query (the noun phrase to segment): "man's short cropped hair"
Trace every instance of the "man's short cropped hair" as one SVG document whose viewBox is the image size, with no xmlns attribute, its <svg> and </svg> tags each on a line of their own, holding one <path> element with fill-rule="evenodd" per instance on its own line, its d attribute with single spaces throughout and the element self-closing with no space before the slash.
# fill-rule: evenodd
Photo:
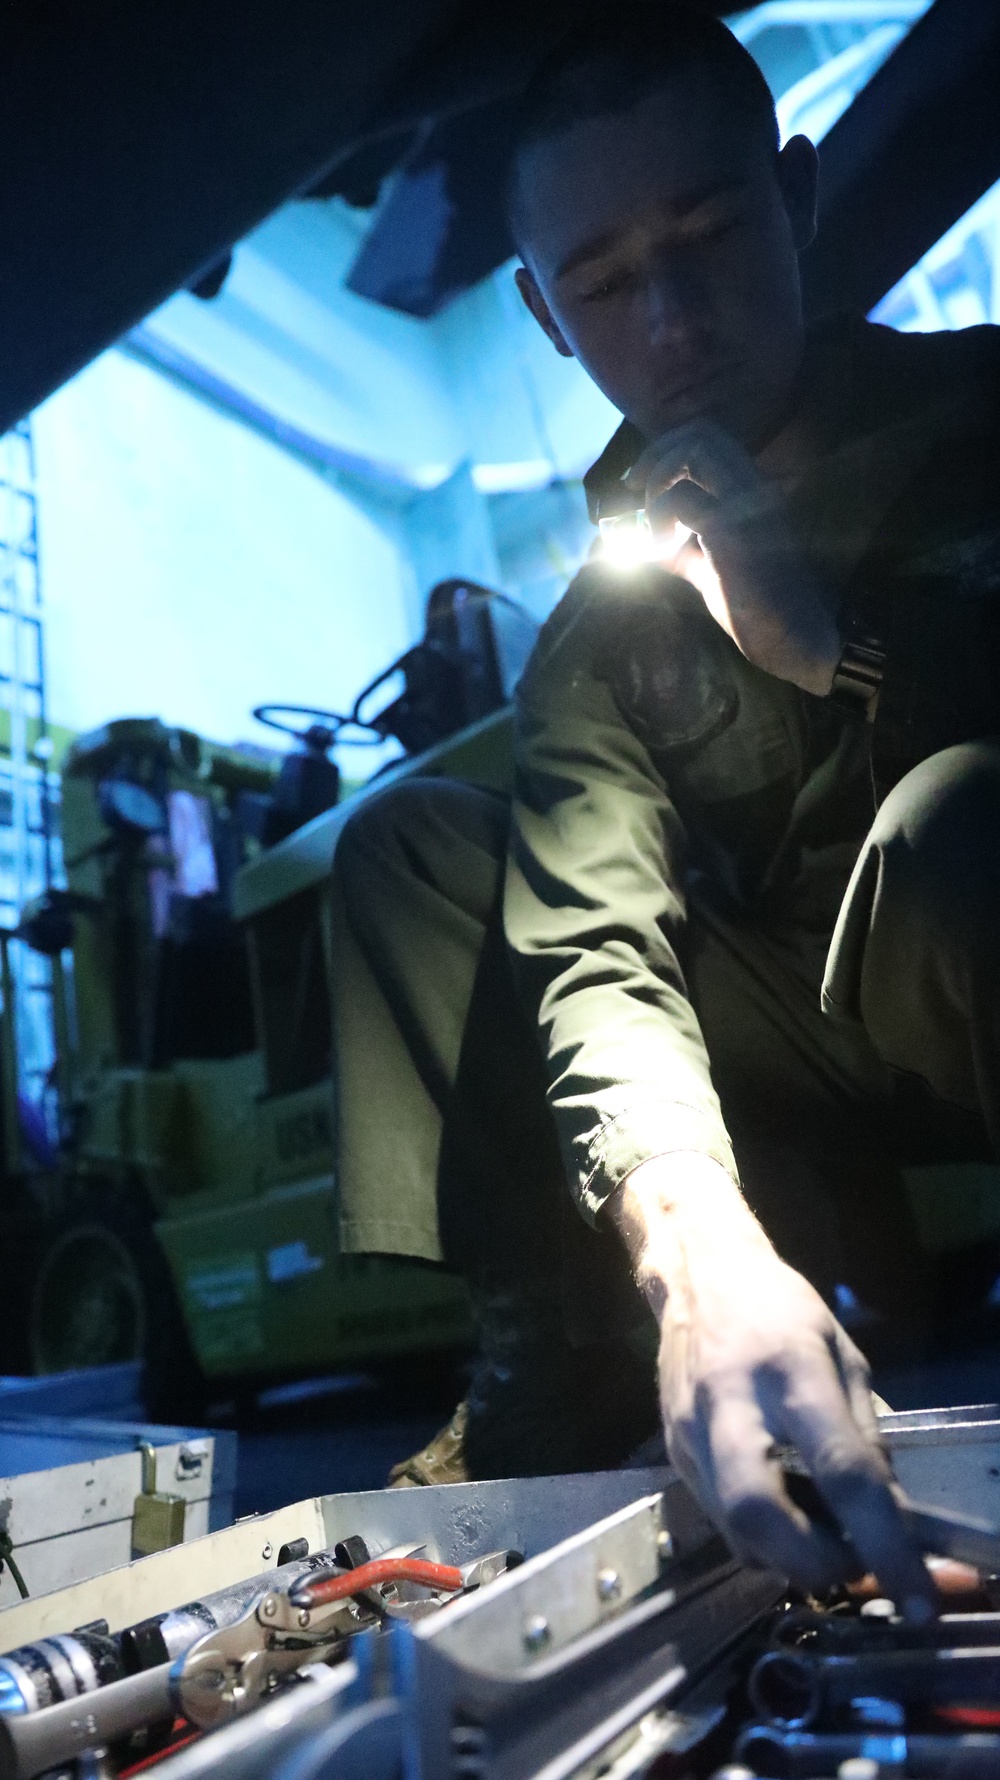
<svg viewBox="0 0 1000 1780">
<path fill-rule="evenodd" d="M 520 171 L 524 155 L 536 144 L 559 135 L 580 121 L 624 111 L 666 85 L 678 72 L 696 65 L 709 69 L 733 116 L 760 132 L 776 156 L 780 140 L 774 100 L 764 76 L 748 51 L 720 20 L 683 4 L 658 0 L 597 0 L 561 39 L 529 81 L 520 98 L 506 185 L 506 209 L 515 240 L 519 235 Z"/>
</svg>

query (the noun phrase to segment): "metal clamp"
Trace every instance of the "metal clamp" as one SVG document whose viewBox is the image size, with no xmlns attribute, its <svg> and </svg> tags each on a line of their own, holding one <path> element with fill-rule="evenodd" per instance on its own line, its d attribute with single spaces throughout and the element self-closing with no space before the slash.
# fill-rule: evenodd
<svg viewBox="0 0 1000 1780">
<path fill-rule="evenodd" d="M 261 1593 L 235 1623 L 207 1632 L 178 1659 L 171 1674 L 175 1705 L 191 1723 L 203 1729 L 214 1728 L 249 1711 L 284 1678 L 311 1663 L 326 1660 L 345 1639 L 390 1617 L 409 1618 L 436 1609 L 457 1592 L 479 1587 L 504 1573 L 520 1555 L 504 1551 L 488 1554 L 459 1569 L 413 1558 L 414 1547 L 402 1547 L 350 1570 L 339 1566 L 297 1579 L 289 1591 L 272 1590 Z M 399 1591 L 409 1583 L 429 1592 L 416 1602 Z"/>
<path fill-rule="evenodd" d="M 199 1639 L 176 1663 L 171 1675 L 174 1703 L 185 1718 L 201 1729 L 213 1729 L 249 1711 L 284 1678 L 309 1663 L 324 1659 L 349 1635 L 377 1623 L 375 1610 L 349 1597 L 317 1608 L 296 1607 L 284 1592 L 268 1591 L 258 1597 L 240 1619 Z"/>
</svg>

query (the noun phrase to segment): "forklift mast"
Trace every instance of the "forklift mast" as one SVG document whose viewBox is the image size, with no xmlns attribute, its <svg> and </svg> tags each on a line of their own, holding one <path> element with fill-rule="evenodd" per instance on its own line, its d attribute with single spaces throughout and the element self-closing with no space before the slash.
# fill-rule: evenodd
<svg viewBox="0 0 1000 1780">
<path fill-rule="evenodd" d="M 73 939 L 77 1037 L 76 1073 L 81 1086 L 109 1068 L 162 1069 L 182 1057 L 232 1057 L 255 1047 L 246 956 L 229 911 L 235 872 L 258 851 L 278 760 L 208 745 L 190 731 L 168 728 L 156 720 L 123 720 L 79 739 L 70 751 L 63 777 L 63 837 Z"/>
</svg>

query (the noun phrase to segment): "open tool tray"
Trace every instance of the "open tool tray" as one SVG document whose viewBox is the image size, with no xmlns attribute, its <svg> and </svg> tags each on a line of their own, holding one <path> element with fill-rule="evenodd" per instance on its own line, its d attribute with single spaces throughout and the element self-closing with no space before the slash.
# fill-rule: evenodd
<svg viewBox="0 0 1000 1780">
<path fill-rule="evenodd" d="M 834 1597 L 824 1605 L 789 1602 L 782 1578 L 740 1567 L 669 1470 L 648 1470 L 327 1497 L 297 1504 L 3 1615 L 0 1626 L 18 1620 L 19 1649 L 0 1663 L 0 1703 L 25 1709 L 0 1712 L 0 1780 L 124 1773 L 152 1765 L 163 1780 L 609 1780 L 645 1774 L 700 1780 L 733 1758 L 776 1780 L 835 1780 L 841 1760 L 861 1755 L 899 1774 L 1000 1778 L 1000 1617 L 993 1583 L 924 1632 L 899 1624 L 890 1607 Z M 925 1545 L 1000 1571 L 997 1504 L 1000 1415 L 991 1407 L 886 1418 L 883 1429 L 904 1489 L 921 1499 L 911 1523 Z"/>
<path fill-rule="evenodd" d="M 174 1716 L 176 1691 L 169 1679 L 169 1667 L 213 1621 L 190 1624 L 176 1609 L 210 1600 L 217 1625 L 230 1626 L 256 1598 L 313 1577 L 343 1541 L 362 1539 L 372 1555 L 406 1549 L 429 1561 L 467 1567 L 490 1551 L 513 1551 L 530 1559 L 665 1483 L 666 1473 L 654 1470 L 338 1495 L 308 1499 L 271 1514 L 255 1517 L 185 1546 L 162 1552 L 92 1580 L 25 1602 L 0 1615 L 0 1634 L 5 1652 L 6 1692 L 0 1675 L 0 1712 L 0 1776 L 42 1774 L 93 1746 L 116 1743 L 149 1723 L 161 1726 Z M 166 1650 L 147 1637 L 138 1655 L 133 1638 L 125 1659 L 134 1671 L 122 1676 L 122 1634 L 169 1614 L 171 1642 Z M 269 1710 L 298 1712 L 300 1687 L 253 1716 L 252 1744 L 259 1742 Z M 320 1692 L 340 1696 L 351 1663 L 322 1669 Z M 223 1759 L 225 1737 L 246 1727 L 237 1724 L 209 1739 Z M 25 1652 L 34 1650 L 34 1674 L 24 1681 Z M 683 1498 L 688 1518 L 698 1514 Z M 105 1641 L 87 1649 L 87 1639 Z"/>
<path fill-rule="evenodd" d="M 158 1770 L 163 1780 L 265 1780 L 334 1780 L 362 1772 L 367 1780 L 394 1780 L 402 1774 L 514 1780 L 601 1772 L 608 1744 L 635 1739 L 643 1722 L 658 1716 L 655 1753 L 676 1752 L 718 1726 L 725 1712 L 718 1700 L 698 1701 L 685 1713 L 696 1687 L 774 1611 L 784 1594 L 783 1580 L 737 1566 L 678 1480 L 659 1478 L 660 1487 L 430 1615 L 392 1625 L 388 1636 L 366 1632 L 352 1641 L 350 1658 L 335 1668 L 311 1669 L 294 1689 L 264 1705 L 257 1714 L 177 1753 Z M 546 1480 L 550 1496 L 583 1483 L 575 1478 Z M 436 1511 L 448 1510 L 449 1489 L 440 1489 Z M 503 1485 L 513 1503 L 525 1485 Z M 433 1492 L 412 1492 L 418 1502 Z"/>
</svg>

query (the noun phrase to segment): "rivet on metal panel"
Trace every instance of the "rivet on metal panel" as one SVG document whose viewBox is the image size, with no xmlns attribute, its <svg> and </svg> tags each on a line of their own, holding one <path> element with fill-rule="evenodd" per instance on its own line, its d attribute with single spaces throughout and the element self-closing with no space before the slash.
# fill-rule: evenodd
<svg viewBox="0 0 1000 1780">
<path fill-rule="evenodd" d="M 267 1596 L 261 1604 L 261 1613 L 266 1618 L 274 1617 L 276 1610 L 276 1601 L 274 1596 Z"/>
<path fill-rule="evenodd" d="M 301 1628 L 306 1628 L 310 1623 L 310 1612 L 306 1609 L 302 1609 L 298 1615 L 298 1623 Z"/>
<path fill-rule="evenodd" d="M 523 1641 L 526 1651 L 530 1654 L 538 1654 L 547 1647 L 551 1638 L 551 1631 L 547 1620 L 541 1615 L 534 1615 L 525 1622 L 523 1633 Z"/>
<path fill-rule="evenodd" d="M 602 1568 L 597 1575 L 597 1591 L 599 1598 L 602 1602 L 610 1602 L 618 1599 L 621 1593 L 621 1580 L 617 1572 L 611 1568 Z"/>
<path fill-rule="evenodd" d="M 264 1544 L 261 1556 L 264 1561 L 269 1561 L 273 1555 L 273 1544 L 269 1541 Z"/>
<path fill-rule="evenodd" d="M 657 1536 L 657 1551 L 661 1562 L 665 1562 L 673 1556 L 673 1539 L 668 1529 L 662 1529 Z"/>
</svg>

